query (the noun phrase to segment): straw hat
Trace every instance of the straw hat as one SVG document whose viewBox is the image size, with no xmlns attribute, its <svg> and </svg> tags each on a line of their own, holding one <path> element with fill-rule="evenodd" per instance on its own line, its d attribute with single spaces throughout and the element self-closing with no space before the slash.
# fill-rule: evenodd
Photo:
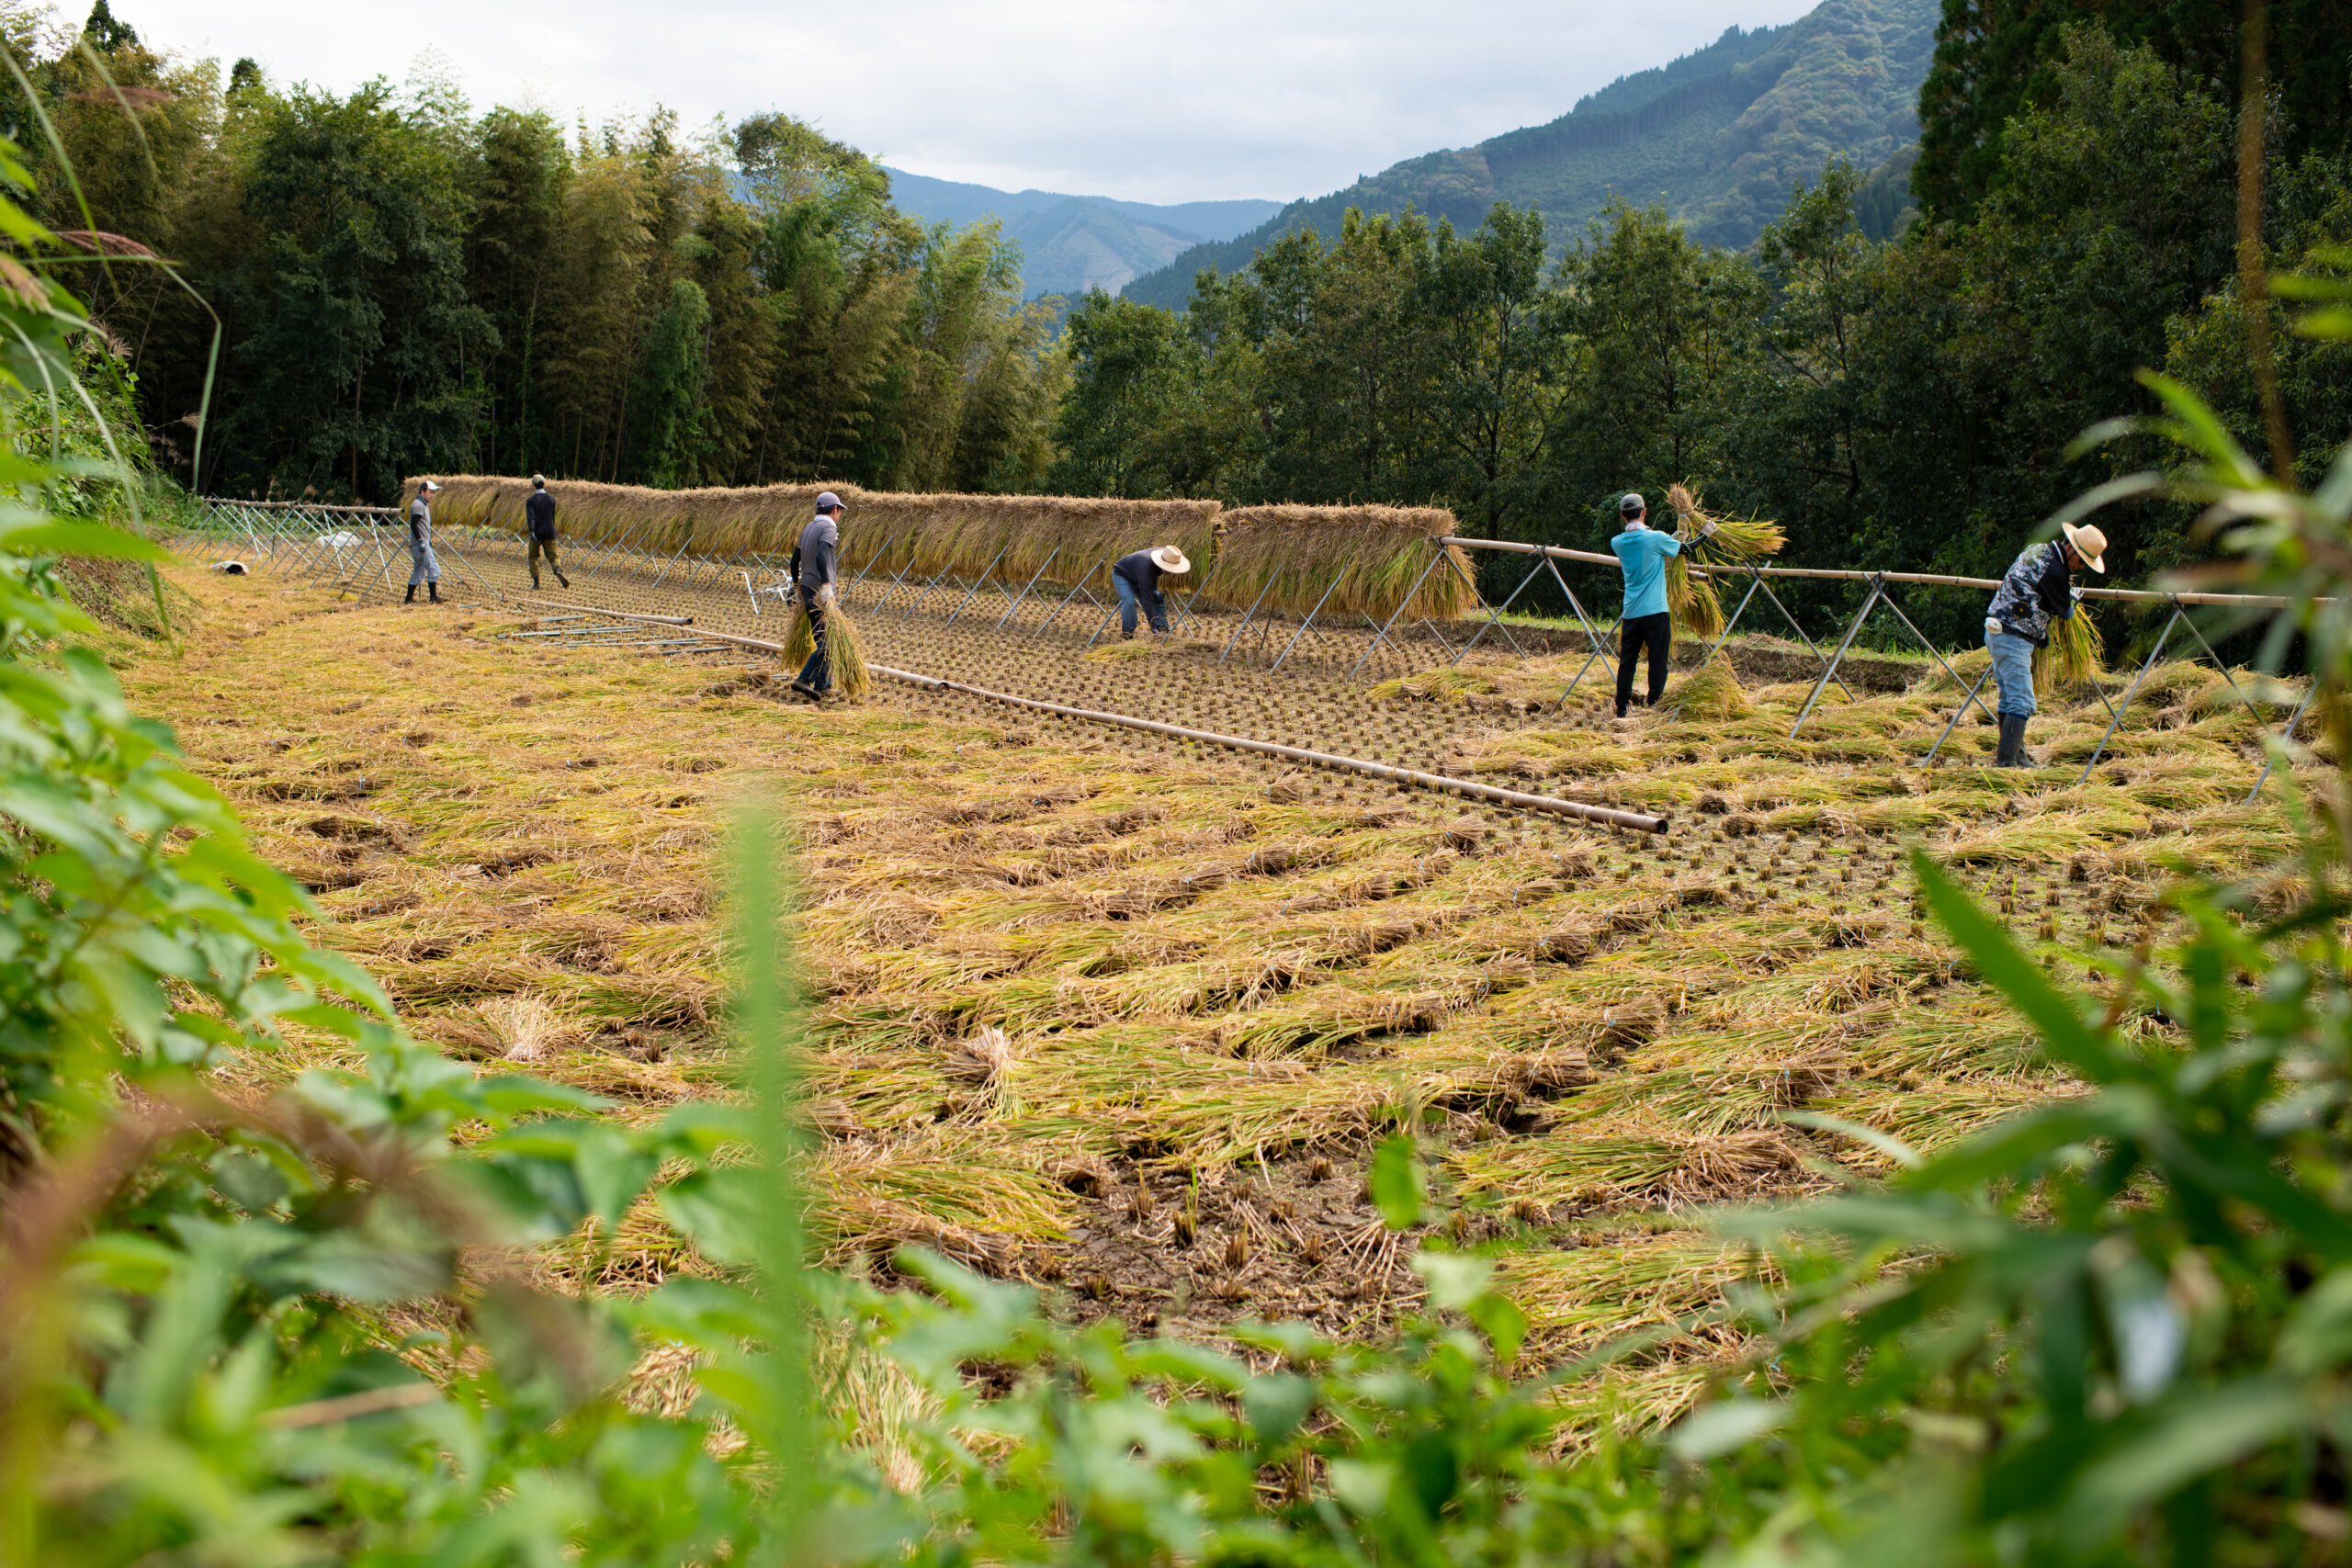
<svg viewBox="0 0 2352 1568">
<path fill-rule="evenodd" d="M 2103 557 L 2109 542 L 2102 531 L 2095 526 L 2076 527 L 2070 524 L 2061 524 L 2064 537 L 2091 570 L 2105 574 Z"/>
<path fill-rule="evenodd" d="M 1154 547 L 1150 552 L 1150 558 L 1162 572 L 1170 575 L 1182 575 L 1189 572 L 1191 563 L 1180 548 L 1170 546 Z"/>
</svg>

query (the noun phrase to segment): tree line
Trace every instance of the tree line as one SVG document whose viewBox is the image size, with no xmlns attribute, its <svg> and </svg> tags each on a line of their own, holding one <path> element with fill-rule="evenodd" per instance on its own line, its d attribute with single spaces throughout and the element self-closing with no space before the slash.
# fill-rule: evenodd
<svg viewBox="0 0 2352 1568">
<path fill-rule="evenodd" d="M 991 226 L 927 226 L 895 209 L 878 165 L 792 118 L 769 113 L 690 136 L 666 110 L 628 124 L 563 127 L 543 111 L 499 107 L 477 116 L 429 60 L 402 90 L 374 81 L 345 96 L 268 83 L 254 61 L 184 62 L 150 48 L 101 1 L 76 38 L 44 38 L 28 13 L 6 23 L 41 110 L 10 130 L 32 164 L 34 211 L 93 253 L 81 276 L 93 313 L 131 371 L 159 467 L 201 491 L 383 502 L 420 469 L 533 470 L 668 487 L 838 478 L 877 488 L 989 490 L 1036 482 L 1062 361 L 1047 351 L 1051 310 L 1019 300 L 1016 250 Z M 195 428 L 209 383 L 212 419 L 197 474 Z M 141 253 L 174 262 L 186 288 Z"/>
<path fill-rule="evenodd" d="M 1744 253 L 1696 245 L 1661 209 L 1618 203 L 1555 258 L 1539 215 L 1498 205 L 1473 234 L 1413 216 L 1351 216 L 1337 239 L 1287 235 L 1238 275 L 1202 274 L 1182 314 L 1098 295 L 1080 302 L 1067 323 L 1074 381 L 1059 412 L 1051 484 L 1075 491 L 1255 500 L 1441 502 L 1484 535 L 1593 546 L 1616 527 L 1614 496 L 1693 477 L 1716 504 L 1779 518 L 1797 563 L 1998 576 L 2027 530 L 2089 485 L 2148 455 L 2125 446 L 2078 456 L 2072 444 L 2095 423 L 2156 406 L 2133 375 L 2144 367 L 2182 378 L 2212 400 L 2254 451 L 2273 450 L 2246 359 L 2236 242 L 2238 118 L 2229 95 L 2155 46 L 2080 22 L 2051 31 L 2034 81 L 1982 159 L 1939 158 L 1927 186 L 1945 197 L 1898 239 L 1873 243 L 1855 219 L 1862 175 L 1835 163 Z M 2352 178 L 2338 126 L 2312 130 L 2285 114 L 2295 93 L 2265 95 L 2267 265 L 2291 270 L 2352 236 Z M 2308 484 L 2352 429 L 2352 349 L 2296 337 L 2266 299 L 2293 463 Z M 2118 528 L 2123 573 L 2169 566 L 2201 553 L 2189 511 L 2151 504 Z"/>
</svg>

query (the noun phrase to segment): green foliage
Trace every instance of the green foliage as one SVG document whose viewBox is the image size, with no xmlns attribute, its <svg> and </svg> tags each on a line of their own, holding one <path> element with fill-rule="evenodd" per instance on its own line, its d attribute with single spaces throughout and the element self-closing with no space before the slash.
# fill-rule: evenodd
<svg viewBox="0 0 2352 1568">
<path fill-rule="evenodd" d="M 193 489 L 390 501 L 405 474 L 449 469 L 554 473 L 670 486 L 837 478 L 879 489 L 1034 485 L 1048 460 L 1044 434 L 1062 382 L 1045 313 L 1020 306 L 1012 250 L 991 228 L 931 234 L 890 207 L 887 176 L 865 156 L 780 115 L 745 120 L 728 145 L 681 145 L 672 113 L 568 141 L 546 114 L 499 108 L 474 118 L 447 73 L 428 69 L 399 95 L 379 80 L 345 97 L 273 89 L 250 61 L 224 91 L 216 68 L 159 55 L 111 20 L 52 59 L 31 32 L 13 41 L 34 107 L 58 131 L 44 147 L 36 209 L 62 231 L 89 231 L 92 311 L 127 359 L 156 459 Z M 225 423 L 198 475 L 192 420 L 211 389 Z M 187 274 L 119 264 L 113 254 L 169 254 Z"/>
<path fill-rule="evenodd" d="M 1920 152 L 1913 185 L 1930 218 L 1967 220 L 1984 197 L 2006 186 L 2017 164 L 2004 146 L 2010 122 L 2053 107 L 2060 96 L 2070 28 L 2098 25 L 2124 45 L 2147 47 L 2208 92 L 2218 90 L 2228 112 L 2237 108 L 2240 32 L 2245 8 L 2228 0 L 2125 0 L 2121 3 L 2046 5 L 2037 0 L 1945 0 L 1931 67 L 1919 95 Z M 2340 154 L 2352 138 L 2352 107 L 2345 89 L 2352 72 L 2352 8 L 2340 0 L 2282 0 L 2264 7 L 2270 73 L 2286 130 L 2285 154 Z"/>
</svg>

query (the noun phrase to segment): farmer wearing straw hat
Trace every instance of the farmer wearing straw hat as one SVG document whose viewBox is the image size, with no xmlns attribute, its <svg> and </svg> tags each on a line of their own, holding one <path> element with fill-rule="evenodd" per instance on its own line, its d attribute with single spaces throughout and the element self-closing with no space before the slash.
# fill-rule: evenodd
<svg viewBox="0 0 2352 1568">
<path fill-rule="evenodd" d="M 430 507 L 427 497 L 443 488 L 429 479 L 422 480 L 408 511 L 407 517 L 413 562 L 412 575 L 403 602 L 413 604 L 416 587 L 422 582 L 427 585 L 430 603 L 440 604 L 437 586 L 441 572 L 432 548 Z"/>
<path fill-rule="evenodd" d="M 2026 724 L 2036 710 L 2031 667 L 2034 650 L 2048 644 L 2052 621 L 2075 615 L 2079 591 L 2071 585 L 2071 573 L 2081 566 L 2104 575 L 2103 557 L 2108 542 L 2099 528 L 2062 524 L 2062 539 L 2029 544 L 2009 568 L 1989 605 L 1984 624 L 1986 644 L 1999 694 L 1997 708 L 1999 740 L 1995 767 L 2030 768 L 2036 765 L 2023 748 Z"/>
<path fill-rule="evenodd" d="M 1182 576 L 1189 572 L 1191 563 L 1179 547 L 1163 545 L 1134 552 L 1117 560 L 1113 570 L 1113 583 L 1118 594 L 1123 638 L 1132 638 L 1136 629 L 1139 606 L 1147 615 L 1153 632 L 1166 636 L 1170 628 L 1159 583 L 1161 576 Z"/>
<path fill-rule="evenodd" d="M 815 647 L 798 676 L 791 683 L 791 688 L 810 702 L 820 702 L 831 684 L 827 651 L 826 612 L 835 603 L 838 569 L 839 517 L 844 507 L 836 493 L 825 491 L 817 499 L 815 518 L 802 529 L 792 559 L 792 571 L 810 624 Z"/>
<path fill-rule="evenodd" d="M 534 591 L 540 589 L 539 563 L 543 557 L 562 587 L 569 589 L 569 580 L 561 570 L 557 558 L 555 520 L 556 503 L 547 490 L 544 475 L 534 474 L 531 480 L 533 490 L 526 502 L 528 567 Z"/>
<path fill-rule="evenodd" d="M 1646 706 L 1659 703 L 1667 684 L 1672 630 L 1666 592 L 1664 560 L 1680 553 L 1684 541 L 1647 527 L 1645 501 L 1639 493 L 1627 493 L 1620 500 L 1621 533 L 1611 540 L 1611 550 L 1619 558 L 1623 578 L 1620 659 L 1615 697 L 1615 716 L 1624 720 L 1632 699 L 1634 670 L 1645 649 L 1649 660 Z M 1718 525 L 1711 520 L 1704 525 L 1700 536 L 1713 534 Z"/>
</svg>

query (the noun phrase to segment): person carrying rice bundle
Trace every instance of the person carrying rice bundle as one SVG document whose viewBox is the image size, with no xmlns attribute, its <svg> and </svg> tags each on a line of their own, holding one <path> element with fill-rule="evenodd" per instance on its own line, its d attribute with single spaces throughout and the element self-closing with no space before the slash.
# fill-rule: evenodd
<svg viewBox="0 0 2352 1568">
<path fill-rule="evenodd" d="M 1123 639 L 1133 637 L 1137 626 L 1139 608 L 1148 617 L 1154 633 L 1167 635 L 1170 629 L 1164 601 L 1159 586 L 1161 576 L 1182 576 L 1189 572 L 1191 564 L 1181 549 L 1170 545 L 1138 550 L 1118 559 L 1113 570 L 1113 582 L 1118 595 Z"/>
<path fill-rule="evenodd" d="M 814 519 L 803 528 L 792 558 L 792 571 L 813 638 L 813 649 L 799 674 L 791 682 L 791 688 L 810 702 L 818 702 L 832 687 L 831 663 L 828 656 L 827 613 L 835 606 L 839 539 L 838 519 L 844 508 L 835 492 L 824 491 L 817 499 Z"/>
<path fill-rule="evenodd" d="M 2103 557 L 2108 542 L 2101 529 L 2062 524 L 2063 537 L 2029 545 L 2013 562 L 1990 603 L 1984 622 L 1985 642 L 1999 693 L 1997 709 L 1999 740 L 1995 767 L 2030 768 L 2037 765 L 2023 748 L 2026 725 L 2037 709 L 2032 670 L 2035 650 L 2050 643 L 2053 622 L 2071 620 L 2076 614 L 2079 591 L 2071 584 L 2072 572 L 2082 566 L 2104 575 Z"/>
<path fill-rule="evenodd" d="M 1623 573 L 1623 600 L 1621 614 L 1621 652 L 1616 688 L 1615 715 L 1621 721 L 1627 716 L 1637 660 L 1645 649 L 1649 659 L 1646 706 L 1659 703 L 1667 685 L 1673 621 L 1667 599 L 1665 560 L 1680 553 L 1685 542 L 1647 526 L 1645 501 L 1639 493 L 1626 493 L 1620 501 L 1621 532 L 1611 543 Z M 1711 520 L 1702 525 L 1699 537 L 1710 536 L 1718 525 Z"/>
</svg>

